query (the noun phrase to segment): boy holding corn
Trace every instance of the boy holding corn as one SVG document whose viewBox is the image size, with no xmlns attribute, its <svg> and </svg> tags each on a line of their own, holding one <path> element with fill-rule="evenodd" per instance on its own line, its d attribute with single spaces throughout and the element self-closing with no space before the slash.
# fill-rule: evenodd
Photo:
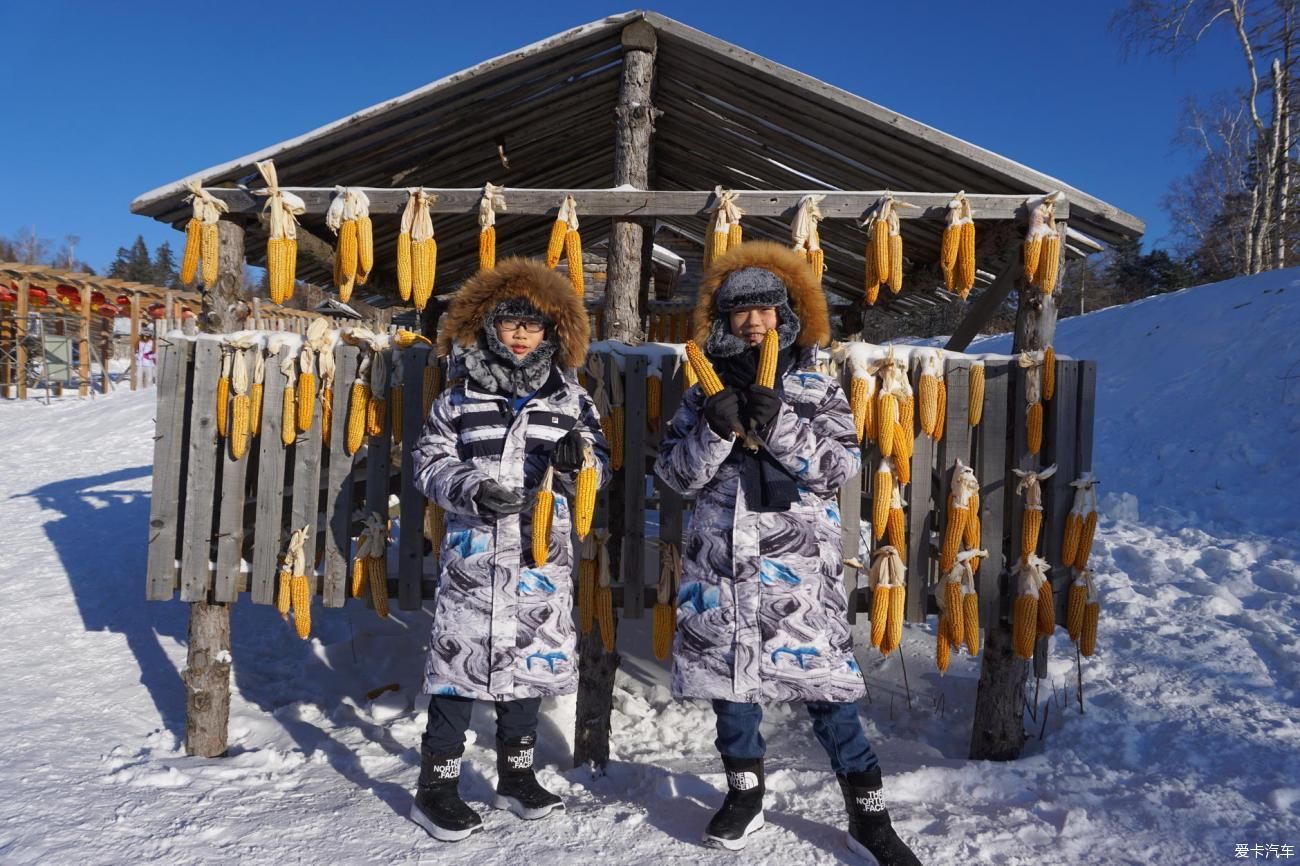
<svg viewBox="0 0 1300 866">
<path fill-rule="evenodd" d="M 458 795 L 460 764 L 474 700 L 496 703 L 498 783 L 494 804 L 528 820 L 542 817 L 564 804 L 537 782 L 532 766 L 540 699 L 575 692 L 577 681 L 576 637 L 571 609 L 573 555 L 568 504 L 563 496 L 538 495 L 553 478 L 561 491 L 572 494 L 579 472 L 594 474 L 596 486 L 608 481 L 608 450 L 594 405 L 572 372 L 585 361 L 589 334 L 586 310 L 566 279 L 540 263 L 513 257 L 475 275 L 453 296 L 439 339 L 440 353 L 448 355 L 449 387 L 434 403 L 414 451 L 416 484 L 446 512 L 446 534 L 441 543 L 439 586 L 425 671 L 425 691 L 431 695 L 427 727 L 422 742 L 422 768 L 410 817 L 438 840 L 457 841 L 482 828 L 481 818 Z M 549 536 L 535 540 L 533 527 Z"/>
<path fill-rule="evenodd" d="M 764 742 L 759 730 L 763 703 L 803 701 L 812 717 L 814 733 L 829 756 L 847 805 L 849 848 L 886 866 L 920 863 L 894 831 L 882 799 L 880 765 L 863 731 L 855 703 L 866 689 L 853 655 L 842 578 L 840 521 L 835 494 L 860 467 L 860 451 L 852 412 L 837 382 L 812 370 L 816 349 L 830 340 L 826 299 L 803 256 L 777 243 L 751 242 L 732 249 L 713 262 L 700 289 L 694 314 L 695 341 L 717 376 L 697 372 L 701 385 L 688 390 L 662 441 L 655 472 L 674 490 L 697 495 L 684 555 L 673 657 L 673 689 L 675 696 L 711 699 L 717 716 L 717 745 L 726 773 L 729 793 L 704 834 L 705 844 L 735 850 L 745 847 L 747 835 L 763 827 Z M 760 349 L 769 330 L 778 336 L 765 360 Z M 755 383 L 762 366 L 772 386 Z M 770 372 L 771 351 L 776 350 L 775 376 Z"/>
</svg>

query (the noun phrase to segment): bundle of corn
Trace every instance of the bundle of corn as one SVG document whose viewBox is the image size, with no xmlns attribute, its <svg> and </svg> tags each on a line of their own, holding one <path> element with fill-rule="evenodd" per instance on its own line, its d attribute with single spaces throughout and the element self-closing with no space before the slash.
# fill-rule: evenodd
<svg viewBox="0 0 1300 866">
<path fill-rule="evenodd" d="M 296 632 L 301 639 L 307 639 L 311 630 L 311 582 L 306 573 L 306 549 L 309 526 L 293 531 L 280 567 L 277 606 L 283 618 L 287 619 L 288 613 L 292 610 Z"/>
<path fill-rule="evenodd" d="M 966 569 L 954 563 L 954 567 L 947 572 L 935 588 L 935 595 L 939 611 L 936 661 L 941 674 L 946 673 L 951 649 L 960 647 L 965 642 L 964 608 L 962 602 L 962 583 Z"/>
<path fill-rule="evenodd" d="M 877 389 L 874 417 L 876 432 L 876 442 L 883 457 L 891 457 L 897 448 L 907 448 L 910 443 L 911 433 L 910 429 L 904 434 L 904 429 L 900 422 L 904 420 L 902 414 L 907 402 L 912 400 L 911 387 L 907 377 L 905 359 L 896 357 L 892 346 L 886 357 L 873 361 L 868 372 L 879 377 L 881 386 Z M 909 429 L 911 422 L 910 416 L 907 420 Z M 905 438 L 909 439 L 908 443 L 901 442 Z"/>
<path fill-rule="evenodd" d="M 581 238 L 575 200 L 572 195 L 566 195 L 559 207 L 556 219 L 552 226 L 546 256 L 547 267 L 554 269 L 558 264 L 562 253 L 565 258 L 570 281 L 580 298 L 585 294 L 585 287 Z"/>
<path fill-rule="evenodd" d="M 372 438 L 385 435 L 388 418 L 389 368 L 391 357 L 387 351 L 387 335 L 379 335 L 371 342 L 372 349 L 368 388 L 369 397 L 366 414 L 366 435 Z"/>
<path fill-rule="evenodd" d="M 362 271 L 360 266 L 361 238 L 363 217 L 369 257 L 373 260 L 373 241 L 368 198 L 360 188 L 338 186 L 326 215 L 326 226 L 338 236 L 334 267 L 334 280 L 339 292 L 339 298 L 344 303 L 349 302 L 354 284 L 364 284 L 369 269 Z"/>
<path fill-rule="evenodd" d="M 969 370 L 968 390 L 969 410 L 969 422 L 972 427 L 978 426 L 982 418 L 985 389 L 985 364 L 983 360 L 972 361 Z"/>
<path fill-rule="evenodd" d="M 282 444 L 286 447 L 292 445 L 296 438 L 297 431 L 296 420 L 296 395 L 295 391 L 296 373 L 296 357 L 292 352 L 293 347 L 287 336 L 278 335 L 271 338 L 268 347 L 268 355 L 279 357 L 279 370 L 285 381 L 283 388 L 280 416 Z"/>
<path fill-rule="evenodd" d="M 356 376 L 351 387 L 346 429 L 345 452 L 350 456 L 355 454 L 364 440 L 370 403 L 369 380 L 372 359 L 369 354 L 363 354 L 359 361 Z"/>
<path fill-rule="evenodd" d="M 267 217 L 268 236 L 267 253 L 267 277 L 271 301 L 277 304 L 282 304 L 293 296 L 295 285 L 297 246 L 297 216 L 305 212 L 305 202 L 295 194 L 280 189 L 274 164 L 271 160 L 255 163 L 267 186 L 257 193 L 268 196 L 263 210 Z"/>
<path fill-rule="evenodd" d="M 888 656 L 901 644 L 902 629 L 906 603 L 905 567 L 899 551 L 891 546 L 883 546 L 873 552 L 869 580 L 872 591 L 871 612 L 871 639 L 873 646 L 877 646 L 883 655 Z"/>
<path fill-rule="evenodd" d="M 1023 561 L 1036 552 L 1043 519 L 1041 482 L 1053 476 L 1057 466 L 1053 465 L 1045 469 L 1037 472 L 1029 470 L 1012 469 L 1020 479 L 1015 492 L 1024 497 L 1020 553 Z"/>
<path fill-rule="evenodd" d="M 422 311 L 432 294 L 436 275 L 437 246 L 429 207 L 437 197 L 419 187 L 408 188 L 408 199 L 401 218 L 397 246 L 397 270 L 399 294 L 403 300 L 413 300 L 417 310 Z"/>
<path fill-rule="evenodd" d="M 895 490 L 894 474 L 888 458 L 882 458 L 875 474 L 872 489 L 873 508 L 872 513 L 872 522 L 874 538 L 878 541 L 884 536 L 888 526 L 889 513 L 893 505 Z"/>
<path fill-rule="evenodd" d="M 1043 426 L 1042 383 L 1042 353 L 1023 351 L 1019 354 L 1017 363 L 1025 370 L 1026 430 L 1026 439 L 1028 452 L 1034 455 L 1038 454 L 1042 448 Z"/>
<path fill-rule="evenodd" d="M 906 551 L 905 516 L 905 502 L 898 486 L 894 485 L 888 514 L 886 530 L 888 544 L 901 551 Z"/>
<path fill-rule="evenodd" d="M 228 204 L 214 197 L 200 186 L 197 181 L 187 181 L 186 186 L 191 191 L 187 199 L 192 205 L 192 215 L 187 225 L 185 247 L 180 274 L 182 283 L 189 284 L 193 282 L 201 261 L 202 282 L 205 288 L 209 288 L 217 281 L 219 261 L 219 231 L 218 224 L 221 214 L 228 212 Z"/>
<path fill-rule="evenodd" d="M 853 413 L 857 438 L 860 443 L 876 438 L 875 424 L 876 380 L 874 376 L 856 368 L 856 364 L 850 363 L 851 378 L 849 387 L 850 405 Z"/>
<path fill-rule="evenodd" d="M 297 387 L 297 428 L 299 432 L 306 432 L 310 429 L 315 411 L 315 402 L 318 385 L 317 368 L 317 357 L 326 354 L 332 355 L 331 343 L 332 339 L 328 320 L 316 317 L 309 326 L 298 357 L 299 371 Z"/>
<path fill-rule="evenodd" d="M 606 652 L 614 652 L 616 637 L 611 586 L 611 570 L 608 549 L 610 535 L 608 531 L 600 530 L 595 533 L 597 552 L 597 566 L 596 585 L 594 597 L 594 615 L 599 628 L 603 647 Z"/>
<path fill-rule="evenodd" d="M 577 475 L 575 484 L 574 521 L 574 528 L 578 538 L 583 541 L 590 533 L 594 512 L 598 481 L 598 470 L 593 448 L 588 444 L 584 444 L 583 464 Z"/>
<path fill-rule="evenodd" d="M 978 496 L 979 484 L 972 469 L 957 459 L 952 470 L 952 478 L 948 502 L 939 564 L 941 573 L 946 574 L 954 568 L 960 548 L 965 536 L 967 524 L 972 516 L 972 499 Z"/>
<path fill-rule="evenodd" d="M 554 498 L 553 487 L 554 467 L 548 466 L 535 500 L 532 518 L 532 537 L 531 544 L 534 567 L 542 567 L 549 561 L 550 543 L 554 509 Z"/>
<path fill-rule="evenodd" d="M 964 191 L 960 191 L 948 205 L 948 210 L 941 248 L 940 265 L 945 281 L 945 288 L 956 292 L 965 301 L 973 287 L 976 273 L 975 258 L 975 227 L 972 209 Z"/>
<path fill-rule="evenodd" d="M 217 383 L 215 399 L 216 421 L 216 427 L 219 440 L 227 437 L 229 425 L 230 382 L 231 378 L 234 352 L 230 346 L 223 341 L 221 348 L 222 358 L 220 375 Z"/>
<path fill-rule="evenodd" d="M 490 269 L 495 267 L 496 259 L 496 230 L 495 226 L 496 214 L 507 210 L 503 186 L 486 183 L 479 204 L 478 222 L 480 227 L 479 240 L 479 269 Z"/>
<path fill-rule="evenodd" d="M 432 548 L 431 554 L 436 567 L 440 560 L 441 550 L 445 535 L 446 528 L 445 513 L 442 507 L 432 501 L 427 501 L 425 510 L 424 533 L 426 538 L 431 542 Z"/>
<path fill-rule="evenodd" d="M 1061 564 L 1071 565 L 1080 570 L 1086 570 L 1097 523 L 1096 479 L 1091 472 L 1086 472 L 1070 484 L 1075 490 L 1071 509 L 1067 516 L 1063 534 L 1061 553 Z"/>
<path fill-rule="evenodd" d="M 1067 630 L 1072 640 L 1078 645 L 1080 654 L 1086 657 L 1091 656 L 1095 650 L 1099 615 L 1099 600 L 1091 573 L 1087 569 L 1077 570 L 1069 591 L 1067 615 Z"/>
<path fill-rule="evenodd" d="M 257 438 L 260 434 L 265 376 L 265 357 L 259 347 L 253 354 L 253 377 L 250 394 L 250 435 Z"/>
<path fill-rule="evenodd" d="M 252 353 L 256 352 L 260 355 L 255 338 L 236 339 L 240 335 L 233 335 L 231 340 L 234 357 L 231 385 L 233 392 L 229 441 L 231 458 L 236 461 L 240 460 L 247 452 L 252 432 L 252 418 L 251 373 L 250 366 Z"/>
<path fill-rule="evenodd" d="M 1042 558 L 1031 554 L 1017 565 L 1013 576 L 1017 579 L 1019 590 L 1013 605 L 1013 652 L 1022 659 L 1032 659 L 1035 642 L 1040 630 L 1040 608 L 1043 595 L 1042 587 L 1046 582 L 1045 576 L 1048 565 Z"/>
<path fill-rule="evenodd" d="M 709 268 L 713 262 L 727 250 L 739 245 L 743 239 L 743 233 L 739 222 L 744 212 L 736 203 L 737 193 L 718 185 L 714 192 L 714 203 L 706 234 L 704 256 L 704 268 Z"/>
<path fill-rule="evenodd" d="M 806 195 L 800 199 L 796 213 L 791 226 L 792 244 L 794 249 L 802 253 L 812 269 L 819 284 L 825 271 L 824 252 L 820 244 L 818 224 L 823 217 L 819 207 L 820 202 L 825 198 L 825 194 Z"/>
<path fill-rule="evenodd" d="M 891 282 L 895 274 L 891 257 L 893 250 L 891 219 L 894 209 L 894 201 L 890 195 L 879 200 L 862 223 L 867 232 L 865 289 L 867 304 L 874 304 L 878 299 L 881 284 Z M 901 278 L 901 235 L 899 244 L 900 258 L 898 274 Z M 891 292 L 897 294 L 898 290 L 890 283 Z"/>
<path fill-rule="evenodd" d="M 933 438 L 939 419 L 939 393 L 944 374 L 942 354 L 938 349 L 921 353 L 921 373 L 918 385 L 920 410 L 919 414 L 921 429 L 924 434 Z"/>
<path fill-rule="evenodd" d="M 647 373 L 646 408 L 647 430 L 652 433 L 658 430 L 662 412 L 662 380 L 658 370 L 653 370 Z"/>
<path fill-rule="evenodd" d="M 661 661 L 667 659 L 670 654 L 676 625 L 676 599 L 681 570 L 681 556 L 677 545 L 672 543 L 664 543 L 661 548 L 661 570 L 653 612 L 652 629 L 652 646 L 655 657 Z"/>
<path fill-rule="evenodd" d="M 579 565 L 577 598 L 578 610 L 578 621 L 580 632 L 585 635 L 590 632 L 594 624 L 595 614 L 595 602 L 597 578 L 597 562 L 599 554 L 595 535 L 588 534 L 581 542 Z"/>
<path fill-rule="evenodd" d="M 387 521 L 377 513 L 368 513 L 365 519 L 365 527 L 359 536 L 355 555 L 362 564 L 362 571 L 370 590 L 371 601 L 379 618 L 387 618 L 389 614 L 389 600 L 387 586 L 386 552 L 388 539 Z M 354 568 L 353 593 L 354 597 L 359 597 L 359 589 Z"/>
<path fill-rule="evenodd" d="M 1052 295 L 1056 285 L 1061 253 L 1061 241 L 1060 234 L 1055 225 L 1054 213 L 1055 203 L 1062 197 L 1058 191 L 1026 203 L 1029 213 L 1029 225 L 1023 247 L 1023 274 L 1027 285 L 1039 287 L 1043 294 Z"/>
</svg>

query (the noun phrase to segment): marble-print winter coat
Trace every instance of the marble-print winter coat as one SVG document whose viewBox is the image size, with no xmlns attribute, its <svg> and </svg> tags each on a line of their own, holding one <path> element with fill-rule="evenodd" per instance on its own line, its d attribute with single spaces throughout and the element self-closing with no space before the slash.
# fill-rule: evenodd
<svg viewBox="0 0 1300 866">
<path fill-rule="evenodd" d="M 812 370 L 813 348 L 828 331 L 824 298 L 806 266 L 777 245 L 747 244 L 717 262 L 712 276 L 701 288 L 695 331 L 702 344 L 713 319 L 708 313 L 712 292 L 729 271 L 755 265 L 779 271 L 803 326 L 798 362 L 783 376 L 784 402 L 765 439 L 768 451 L 796 478 L 799 497 L 786 512 L 757 512 L 749 507 L 740 477 L 740 460 L 733 453 L 734 438 L 718 436 L 701 416 L 705 396 L 697 385 L 686 393 L 662 440 L 655 473 L 676 491 L 698 495 L 684 549 L 673 657 L 673 691 L 676 696 L 748 702 L 811 701 L 854 701 L 866 694 L 862 676 L 853 656 L 843 583 L 838 488 L 862 466 L 851 410 L 839 383 Z"/>
<path fill-rule="evenodd" d="M 572 611 L 574 555 L 568 497 L 572 495 L 575 473 L 556 473 L 555 504 L 547 564 L 538 568 L 531 558 L 532 510 L 498 517 L 481 515 L 472 497 L 485 478 L 532 495 L 538 490 L 557 440 L 577 428 L 595 451 L 602 486 L 608 479 L 608 449 L 592 399 L 569 373 L 557 367 L 541 390 L 515 415 L 507 399 L 462 378 L 435 400 L 414 453 L 416 486 L 446 511 L 446 533 L 439 553 L 440 577 L 424 682 L 425 692 L 492 700 L 507 700 L 568 694 L 576 689 L 578 664 Z M 457 346 L 476 341 L 483 318 L 501 298 L 525 297 L 557 324 L 557 365 L 585 357 L 588 321 L 567 280 L 542 266 L 508 259 L 492 271 L 481 272 L 460 290 L 444 325 L 445 348 L 452 352 L 454 376 Z"/>
</svg>

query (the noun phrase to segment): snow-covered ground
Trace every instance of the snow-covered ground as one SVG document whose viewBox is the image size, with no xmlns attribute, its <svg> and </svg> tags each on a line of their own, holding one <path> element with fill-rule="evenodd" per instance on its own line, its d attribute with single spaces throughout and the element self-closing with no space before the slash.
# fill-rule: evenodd
<svg viewBox="0 0 1300 866">
<path fill-rule="evenodd" d="M 382 624 L 362 605 L 315 613 L 313 638 L 302 643 L 271 609 L 240 602 L 233 616 L 234 691 L 230 758 L 200 761 L 183 755 L 185 607 L 142 600 L 154 394 L 121 392 L 91 401 L 0 403 L 0 588 L 0 651 L 7 689 L 0 713 L 0 863 L 434 863 L 643 864 L 852 862 L 843 844 L 840 796 L 800 707 L 769 707 L 769 823 L 740 857 L 699 847 L 696 839 L 724 789 L 707 706 L 670 701 L 643 622 L 625 624 L 614 726 L 614 761 L 603 779 L 570 767 L 571 701 L 549 705 L 541 733 L 541 777 L 568 800 L 569 812 L 536 825 L 487 808 L 494 773 L 491 712 L 477 714 L 464 791 L 486 814 L 487 831 L 453 848 L 435 842 L 404 818 L 416 776 L 423 715 L 417 690 L 428 615 L 403 613 Z M 1073 646 L 1060 632 L 1029 726 L 1033 735 L 1021 760 L 1003 765 L 966 760 L 978 661 L 959 657 L 943 679 L 933 670 L 933 630 L 908 626 L 902 657 L 865 659 L 871 694 L 861 713 L 883 762 L 894 821 L 928 864 L 1227 863 L 1242 845 L 1276 846 L 1270 859 L 1300 847 L 1300 495 L 1300 273 L 1288 271 L 1194 289 L 1060 323 L 1058 350 L 1100 360 L 1096 469 L 1106 493 L 1093 561 L 1104 603 L 1098 654 L 1083 662 L 1084 713 L 1075 699 Z M 390 682 L 400 687 L 371 703 L 365 693 Z M 974 350 L 1006 350 L 996 339 Z"/>
</svg>

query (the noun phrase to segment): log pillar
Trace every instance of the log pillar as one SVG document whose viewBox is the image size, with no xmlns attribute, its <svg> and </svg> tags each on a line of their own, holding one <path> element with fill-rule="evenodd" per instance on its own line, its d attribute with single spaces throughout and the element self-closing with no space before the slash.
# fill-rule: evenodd
<svg viewBox="0 0 1300 866">
<path fill-rule="evenodd" d="M 30 282 L 26 279 L 21 279 L 18 284 L 18 290 L 16 302 L 16 318 L 15 327 L 17 394 L 19 400 L 27 399 L 27 371 L 28 355 L 26 347 L 26 340 L 28 328 L 28 315 L 30 300 Z"/>
</svg>

